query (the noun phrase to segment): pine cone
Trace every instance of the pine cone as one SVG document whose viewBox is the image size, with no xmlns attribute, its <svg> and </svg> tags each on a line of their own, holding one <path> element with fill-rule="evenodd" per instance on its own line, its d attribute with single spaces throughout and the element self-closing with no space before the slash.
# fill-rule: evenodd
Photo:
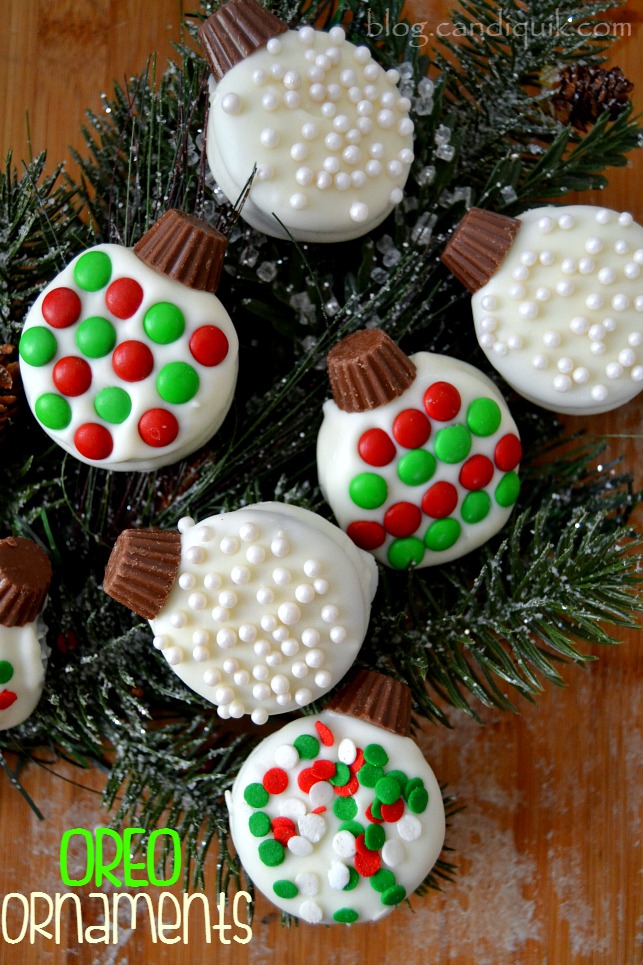
<svg viewBox="0 0 643 965">
<path fill-rule="evenodd" d="M 8 344 L 0 345 L 0 442 L 4 440 L 9 423 L 16 415 L 20 404 L 21 382 L 19 368 L 15 346 Z"/>
<path fill-rule="evenodd" d="M 608 111 L 611 119 L 615 119 L 628 105 L 633 85 L 624 75 L 619 66 L 606 71 L 598 66 L 577 65 L 564 68 L 558 77 L 558 87 L 551 99 L 554 116 L 559 120 L 584 132 L 595 122 L 603 111 Z"/>
</svg>

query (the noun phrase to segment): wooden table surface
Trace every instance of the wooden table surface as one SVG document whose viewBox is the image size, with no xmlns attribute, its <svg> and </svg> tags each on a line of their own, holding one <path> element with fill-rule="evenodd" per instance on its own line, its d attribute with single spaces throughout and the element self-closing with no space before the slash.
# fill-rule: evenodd
<svg viewBox="0 0 643 965">
<path fill-rule="evenodd" d="M 454 711 L 451 730 L 427 727 L 421 745 L 440 780 L 447 783 L 466 808 L 454 818 L 448 836 L 460 869 L 457 883 L 399 910 L 377 925 L 327 929 L 303 924 L 288 931 L 281 928 L 278 914 L 261 896 L 257 900 L 252 939 L 246 944 L 221 944 L 215 932 L 210 947 L 194 932 L 188 944 L 153 945 L 143 912 L 134 931 L 126 921 L 116 945 L 79 945 L 64 916 L 59 945 L 38 936 L 34 945 L 0 945 L 0 964 L 41 962 L 45 965 L 122 965 L 129 962 L 180 965 L 206 960 L 221 963 L 306 963 L 310 965 L 405 962 L 450 965 L 633 965 L 641 960 L 636 927 L 641 913 L 641 678 L 640 633 L 618 634 L 625 646 L 593 650 L 600 659 L 587 669 L 566 668 L 566 689 L 547 688 L 540 699 L 517 716 L 487 710 L 482 727 Z M 162 64 L 177 33 L 179 0 L 1 0 L 0 71 L 2 152 L 13 146 L 15 162 L 28 155 L 25 118 L 28 113 L 32 153 L 47 147 L 51 164 L 65 157 L 68 143 L 82 148 L 79 130 L 85 108 L 101 109 L 100 92 L 144 67 L 148 53 L 158 50 Z M 24 784 L 44 809 L 46 821 L 38 822 L 0 772 L 0 893 L 64 892 L 58 864 L 59 840 L 64 829 L 107 824 L 98 799 L 103 775 L 56 767 L 66 780 L 32 764 L 23 775 Z M 590 422 L 569 422 L 610 438 L 610 453 L 624 455 L 641 482 L 640 402 Z M 611 14 L 631 34 L 614 48 L 613 59 L 637 85 L 634 96 L 642 107 L 643 73 L 640 56 L 643 22 L 640 0 Z M 639 153 L 628 169 L 612 172 L 609 190 L 585 199 L 629 211 L 643 221 L 643 160 Z M 446 2 L 414 3 L 415 18 L 434 25 L 445 20 Z M 214 856 L 208 861 L 208 881 L 213 892 Z"/>
</svg>

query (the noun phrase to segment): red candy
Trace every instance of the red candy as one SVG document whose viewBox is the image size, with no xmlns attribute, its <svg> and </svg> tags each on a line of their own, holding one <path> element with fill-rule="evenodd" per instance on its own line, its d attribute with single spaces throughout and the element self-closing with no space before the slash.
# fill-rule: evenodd
<svg viewBox="0 0 643 965">
<path fill-rule="evenodd" d="M 143 299 L 143 289 L 136 280 L 129 278 L 121 278 L 112 282 L 108 287 L 105 297 L 106 306 L 113 315 L 120 319 L 130 318 L 139 308 Z"/>
<path fill-rule="evenodd" d="M 263 781 L 263 786 L 268 793 L 273 794 L 278 794 L 283 792 L 288 785 L 288 775 L 284 769 L 276 767 L 268 770 L 264 776 Z"/>
<path fill-rule="evenodd" d="M 343 797 L 353 796 L 359 788 L 359 782 L 357 777 L 354 773 L 349 781 L 344 786 L 334 786 L 335 793 Z"/>
<path fill-rule="evenodd" d="M 433 419 L 443 422 L 451 420 L 457 415 L 461 406 L 461 397 L 455 386 L 447 382 L 435 382 L 427 389 L 424 395 L 424 404 L 427 414 Z"/>
<path fill-rule="evenodd" d="M 52 377 L 55 387 L 65 396 L 73 397 L 81 395 L 89 389 L 92 379 L 92 369 L 85 360 L 74 356 L 68 356 L 59 360 L 54 367 Z"/>
<path fill-rule="evenodd" d="M 439 519 L 447 517 L 455 510 L 458 502 L 458 493 L 456 487 L 452 484 L 445 481 L 441 481 L 432 485 L 425 493 L 422 499 L 422 508 L 425 514 L 433 518 Z"/>
<path fill-rule="evenodd" d="M 320 721 L 315 722 L 315 728 L 318 734 L 320 741 L 326 746 L 332 746 L 334 742 L 334 736 L 331 730 L 324 724 Z"/>
<path fill-rule="evenodd" d="M 334 776 L 336 772 L 336 767 L 335 763 L 329 760 L 322 759 L 315 762 L 312 767 L 313 773 L 318 781 L 324 781 L 328 780 Z"/>
<path fill-rule="evenodd" d="M 0 710 L 8 709 L 17 699 L 17 695 L 13 692 L 6 689 L 0 692 Z"/>
<path fill-rule="evenodd" d="M 297 834 L 296 827 L 292 819 L 285 817 L 276 817 L 272 820 L 271 829 L 275 840 L 279 841 L 282 845 L 286 846 L 289 839 Z"/>
<path fill-rule="evenodd" d="M 490 459 L 484 455 L 480 454 L 476 454 L 468 459 L 463 465 L 460 471 L 459 480 L 463 487 L 469 490 L 479 490 L 488 485 L 492 478 L 494 473 L 494 466 Z"/>
<path fill-rule="evenodd" d="M 365 811 L 365 815 L 368 820 L 372 823 L 379 824 L 383 824 L 383 819 L 376 818 L 372 813 L 372 805 L 368 805 Z"/>
<path fill-rule="evenodd" d="M 369 465 L 379 467 L 387 465 L 395 458 L 396 451 L 395 446 L 389 436 L 384 430 L 377 428 L 372 428 L 363 433 L 358 442 L 358 451 L 361 459 Z"/>
<path fill-rule="evenodd" d="M 87 459 L 100 460 L 107 458 L 113 451 L 113 440 L 110 431 L 100 424 L 86 423 L 78 428 L 74 436 L 74 443 L 79 453 Z"/>
<path fill-rule="evenodd" d="M 299 787 L 304 793 L 308 793 L 314 784 L 319 782 L 320 779 L 315 776 L 312 766 L 301 771 L 298 776 L 297 781 Z"/>
<path fill-rule="evenodd" d="M 141 381 L 150 375 L 154 366 L 154 358 L 149 346 L 137 340 L 128 340 L 119 344 L 114 350 L 112 357 L 112 367 L 117 376 L 128 382 Z"/>
<path fill-rule="evenodd" d="M 223 331 L 214 325 L 205 325 L 197 329 L 190 338 L 189 345 L 190 351 L 195 360 L 204 366 L 211 367 L 219 365 L 227 356 L 229 349 L 229 342 Z"/>
<path fill-rule="evenodd" d="M 378 851 L 371 851 L 365 846 L 364 834 L 360 834 L 356 839 L 356 853 L 354 859 L 355 870 L 363 877 L 371 877 L 378 871 L 381 865 L 381 859 Z"/>
<path fill-rule="evenodd" d="M 327 810 L 325 806 L 321 805 L 313 809 L 311 813 L 317 814 L 321 814 Z"/>
<path fill-rule="evenodd" d="M 349 770 L 354 773 L 357 773 L 361 768 L 365 762 L 365 758 L 362 749 L 358 747 L 356 757 L 353 763 L 349 765 Z"/>
<path fill-rule="evenodd" d="M 393 434 L 398 443 L 405 448 L 412 449 L 421 447 L 428 439 L 431 433 L 431 426 L 424 413 L 417 409 L 407 409 L 397 415 L 393 424 Z"/>
<path fill-rule="evenodd" d="M 386 538 L 386 532 L 381 524 L 374 521 L 364 521 L 353 521 L 347 528 L 347 534 L 356 545 L 360 548 L 369 551 L 380 547 L 384 542 Z"/>
<path fill-rule="evenodd" d="M 522 457 L 522 447 L 519 438 L 513 434 L 507 434 L 500 439 L 497 444 L 495 450 L 494 457 L 497 467 L 504 472 L 510 471 L 516 468 Z"/>
<path fill-rule="evenodd" d="M 175 416 L 170 412 L 161 408 L 156 408 L 145 411 L 138 424 L 138 431 L 141 438 L 145 443 L 156 448 L 160 448 L 171 444 L 177 437 L 179 430 L 179 425 Z"/>
<path fill-rule="evenodd" d="M 387 532 L 396 537 L 407 537 L 413 534 L 418 528 L 421 522 L 422 516 L 420 509 L 416 506 L 408 502 L 400 502 L 391 506 L 386 512 L 384 518 L 384 526 Z"/>
<path fill-rule="evenodd" d="M 80 316 L 82 308 L 81 302 L 77 293 L 71 289 L 64 287 L 51 290 L 44 298 L 41 309 L 43 317 L 51 327 L 59 329 L 68 327 L 76 322 Z"/>
<path fill-rule="evenodd" d="M 397 801 L 391 804 L 381 804 L 381 811 L 383 820 L 389 823 L 393 823 L 398 821 L 403 816 L 405 807 L 404 800 L 401 796 Z"/>
</svg>

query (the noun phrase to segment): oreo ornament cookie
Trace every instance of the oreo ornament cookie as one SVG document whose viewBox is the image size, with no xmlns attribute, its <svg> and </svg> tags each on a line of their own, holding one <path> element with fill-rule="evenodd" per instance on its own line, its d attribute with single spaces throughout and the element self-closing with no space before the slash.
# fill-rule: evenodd
<svg viewBox="0 0 643 965">
<path fill-rule="evenodd" d="M 614 409 L 634 398 L 643 387 L 643 227 L 634 222 L 630 214 L 587 205 L 534 208 L 515 219 L 476 209 L 469 210 L 443 253 L 442 260 L 472 293 L 472 306 L 477 339 L 490 362 L 514 390 L 536 405 L 565 414 L 593 415 Z"/>
<path fill-rule="evenodd" d="M 26 397 L 40 425 L 59 446 L 79 460 L 101 468 L 123 471 L 150 471 L 177 462 L 205 444 L 218 429 L 231 405 L 238 372 L 238 339 L 230 317 L 215 294 L 227 239 L 206 223 L 174 209 L 165 213 L 132 249 L 113 244 L 101 244 L 77 256 L 40 295 L 28 315 L 19 345 L 20 365 Z"/>
<path fill-rule="evenodd" d="M 256 173 L 240 215 L 253 227 L 271 236 L 315 242 L 339 242 L 362 236 L 378 225 L 401 200 L 413 157 L 413 123 L 409 116 L 410 100 L 401 97 L 396 87 L 400 75 L 394 70 L 384 71 L 372 58 L 368 47 L 350 44 L 339 25 L 326 33 L 307 26 L 293 31 L 253 0 L 229 0 L 199 30 L 199 38 L 211 68 L 210 103 L 207 124 L 207 155 L 212 174 L 231 203 L 237 201 L 256 164 Z"/>
<path fill-rule="evenodd" d="M 290 505 L 267 502 L 209 518 L 197 524 L 185 517 L 176 532 L 126 530 L 119 538 L 110 557 L 104 580 L 104 591 L 151 622 L 155 646 L 184 683 L 217 706 L 221 718 L 239 718 L 248 713 L 256 724 L 265 724 L 269 715 L 288 712 L 316 700 L 337 684 L 354 662 L 367 631 L 371 602 L 377 586 L 377 569 L 371 557 L 357 548 L 340 529 L 312 512 Z"/>
<path fill-rule="evenodd" d="M 7 730 L 24 722 L 36 708 L 44 686 L 46 663 L 49 652 L 45 640 L 46 629 L 40 615 L 45 604 L 52 574 L 51 564 L 46 554 L 36 543 L 21 537 L 8 537 L 0 541 L 0 730 Z"/>
<path fill-rule="evenodd" d="M 522 453 L 517 427 L 496 386 L 473 366 L 450 357 L 423 352 L 407 357 L 385 333 L 370 328 L 346 337 L 328 355 L 328 368 L 333 398 L 325 403 L 317 444 L 317 467 L 320 486 L 339 524 L 358 546 L 373 553 L 379 561 L 396 569 L 437 565 L 456 559 L 483 544 L 505 525 L 521 488 L 517 472 Z"/>
<path fill-rule="evenodd" d="M 282 910 L 309 923 L 330 924 L 376 921 L 388 914 L 414 892 L 430 872 L 441 851 L 445 833 L 445 817 L 441 793 L 434 774 L 409 733 L 411 701 L 408 686 L 373 671 L 358 671 L 332 700 L 324 712 L 293 721 L 264 740 L 245 760 L 230 792 L 226 792 L 233 841 L 246 872 L 263 894 Z"/>
</svg>

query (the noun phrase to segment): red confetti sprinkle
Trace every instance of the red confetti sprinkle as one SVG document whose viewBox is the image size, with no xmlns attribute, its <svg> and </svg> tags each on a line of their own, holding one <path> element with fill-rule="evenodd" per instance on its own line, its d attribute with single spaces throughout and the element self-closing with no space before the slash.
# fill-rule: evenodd
<svg viewBox="0 0 643 965">
<path fill-rule="evenodd" d="M 492 462 L 487 456 L 480 454 L 476 454 L 468 459 L 463 465 L 460 471 L 459 480 L 463 487 L 469 490 L 479 490 L 488 485 L 492 478 L 494 473 L 494 467 Z"/>
<path fill-rule="evenodd" d="M 345 785 L 341 786 L 334 786 L 335 793 L 343 797 L 353 796 L 359 788 L 359 782 L 356 775 L 353 775 Z"/>
<path fill-rule="evenodd" d="M 403 447 L 413 449 L 421 447 L 428 439 L 431 433 L 431 426 L 424 413 L 417 409 L 407 409 L 397 415 L 393 424 L 393 433 L 396 440 Z"/>
<path fill-rule="evenodd" d="M 282 845 L 286 846 L 289 839 L 297 834 L 297 829 L 292 819 L 285 817 L 275 817 L 271 824 L 271 829 L 275 840 L 279 841 Z"/>
<path fill-rule="evenodd" d="M 365 815 L 370 822 L 377 824 L 382 824 L 384 819 L 379 819 L 375 817 L 372 813 L 372 805 L 368 805 L 365 811 Z"/>
<path fill-rule="evenodd" d="M 297 781 L 299 787 L 304 793 L 308 793 L 314 784 L 321 780 L 314 775 L 312 766 L 301 771 L 298 776 Z"/>
<path fill-rule="evenodd" d="M 83 359 L 73 356 L 67 356 L 59 360 L 54 367 L 52 376 L 55 387 L 64 395 L 71 397 L 80 396 L 89 389 L 92 379 L 92 373 L 90 365 Z"/>
<path fill-rule="evenodd" d="M 318 814 L 320 814 L 326 811 L 328 809 L 324 806 L 320 806 L 314 809 L 313 809 L 311 813 Z"/>
<path fill-rule="evenodd" d="M 109 457 L 113 449 L 113 440 L 110 431 L 100 424 L 86 423 L 78 428 L 74 436 L 74 443 L 79 453 L 87 459 L 96 460 L 101 460 Z"/>
<path fill-rule="evenodd" d="M 386 532 L 381 524 L 374 521 L 354 521 L 347 528 L 347 533 L 353 542 L 360 548 L 369 551 L 377 548 L 383 544 L 386 538 Z"/>
<path fill-rule="evenodd" d="M 315 729 L 316 729 L 321 742 L 326 746 L 332 746 L 334 742 L 334 736 L 331 730 L 326 725 L 319 721 L 315 722 Z"/>
<path fill-rule="evenodd" d="M 80 316 L 82 307 L 78 294 L 74 290 L 64 287 L 51 290 L 44 298 L 41 309 L 44 319 L 51 327 L 59 329 L 68 327 L 76 322 Z"/>
<path fill-rule="evenodd" d="M 405 807 L 404 800 L 401 796 L 397 801 L 392 804 L 381 804 L 381 811 L 383 820 L 389 823 L 395 823 L 403 816 Z"/>
<path fill-rule="evenodd" d="M 205 325 L 197 329 L 190 338 L 189 345 L 190 351 L 195 360 L 204 366 L 211 367 L 217 366 L 227 357 L 229 349 L 228 339 L 221 329 L 213 325 Z"/>
<path fill-rule="evenodd" d="M 6 689 L 0 692 L 0 710 L 8 709 L 17 699 L 17 695 L 13 692 Z"/>
<path fill-rule="evenodd" d="M 355 870 L 363 877 L 371 877 L 380 869 L 381 863 L 381 859 L 378 851 L 371 851 L 366 848 L 364 841 L 364 834 L 360 834 L 356 839 L 356 846 L 357 850 L 354 859 Z"/>
<path fill-rule="evenodd" d="M 441 481 L 432 485 L 425 493 L 422 499 L 422 508 L 425 514 L 431 517 L 438 519 L 448 517 L 456 508 L 458 501 L 458 491 L 454 485 L 445 481 Z"/>
<path fill-rule="evenodd" d="M 389 507 L 384 516 L 384 526 L 387 532 L 396 537 L 407 537 L 413 534 L 418 528 L 422 519 L 422 515 L 418 506 L 408 502 L 399 502 Z"/>
<path fill-rule="evenodd" d="M 461 406 L 461 397 L 455 386 L 447 382 L 435 382 L 427 389 L 424 395 L 424 403 L 425 409 L 430 418 L 443 422 L 453 419 L 459 411 Z"/>
<path fill-rule="evenodd" d="M 177 437 L 179 430 L 179 425 L 175 416 L 170 412 L 161 408 L 156 408 L 145 411 L 138 423 L 138 431 L 141 438 L 145 443 L 156 448 L 160 448 L 171 444 Z"/>
<path fill-rule="evenodd" d="M 154 368 L 154 357 L 149 347 L 142 342 L 135 340 L 128 340 L 117 345 L 112 356 L 112 367 L 117 376 L 128 382 L 140 381 L 148 377 Z"/>
<path fill-rule="evenodd" d="M 356 773 L 360 770 L 363 765 L 365 761 L 363 750 L 361 748 L 357 748 L 356 757 L 352 764 L 348 765 L 351 772 Z"/>
<path fill-rule="evenodd" d="M 522 457 L 522 448 L 520 440 L 515 434 L 507 434 L 500 439 L 496 446 L 494 456 L 497 467 L 504 472 L 510 471 L 516 468 Z"/>
<path fill-rule="evenodd" d="M 323 781 L 328 780 L 336 774 L 336 766 L 334 762 L 324 759 L 320 759 L 313 764 L 312 767 L 313 773 L 318 780 Z"/>
<path fill-rule="evenodd" d="M 105 302 L 108 309 L 113 315 L 120 319 L 130 318 L 138 309 L 143 299 L 143 290 L 141 286 L 136 280 L 129 278 L 120 278 L 110 283 L 105 296 Z"/>
<path fill-rule="evenodd" d="M 358 442 L 358 451 L 361 459 L 369 465 L 379 467 L 387 465 L 395 458 L 396 451 L 395 446 L 386 432 L 379 428 L 372 428 L 363 433 Z"/>
<path fill-rule="evenodd" d="M 263 786 L 268 793 L 273 794 L 278 794 L 283 792 L 288 785 L 289 780 L 286 771 L 281 768 L 276 767 L 268 770 L 264 776 L 263 781 Z"/>
</svg>

